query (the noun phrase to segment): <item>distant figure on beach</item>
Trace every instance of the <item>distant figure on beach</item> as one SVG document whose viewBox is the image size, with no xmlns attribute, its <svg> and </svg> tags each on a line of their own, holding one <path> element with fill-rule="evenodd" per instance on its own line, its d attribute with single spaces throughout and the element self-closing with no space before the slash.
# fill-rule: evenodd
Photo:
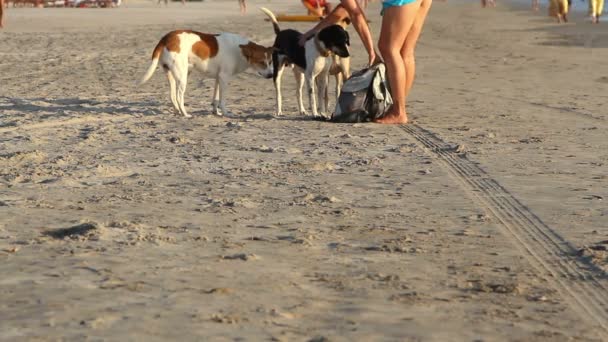
<svg viewBox="0 0 608 342">
<path fill-rule="evenodd" d="M 165 6 L 168 6 L 169 0 L 164 0 Z M 182 5 L 185 5 L 186 4 L 186 0 L 181 0 Z M 158 0 L 157 4 L 160 4 L 162 0 Z"/>
<path fill-rule="evenodd" d="M 0 28 L 3 28 L 4 26 L 4 10 L 5 4 L 4 0 L 0 0 Z"/>
<path fill-rule="evenodd" d="M 592 21 L 592 23 L 599 23 L 599 19 L 603 12 L 604 0 L 589 0 L 589 8 Z"/>
<path fill-rule="evenodd" d="M 303 5 L 307 8 L 309 15 L 313 15 L 321 17 L 326 15 L 332 11 L 332 7 L 330 3 L 325 0 L 302 0 Z"/>
<path fill-rule="evenodd" d="M 569 8 L 569 0 L 549 0 L 549 16 L 557 18 L 558 23 L 566 22 L 568 21 L 567 16 Z"/>
<path fill-rule="evenodd" d="M 481 0 L 481 4 L 482 8 L 491 7 L 495 7 L 496 5 L 495 0 Z"/>
<path fill-rule="evenodd" d="M 394 103 L 386 112 L 384 116 L 376 120 L 377 123 L 390 124 L 404 124 L 408 122 L 408 117 L 406 111 L 406 99 L 412 87 L 415 76 L 415 48 L 433 0 L 383 0 L 381 31 L 378 43 L 378 47 L 386 66 L 389 82 Z M 306 40 L 324 28 L 337 23 L 348 16 L 362 41 L 369 56 L 369 66 L 381 60 L 376 55 L 372 38 L 364 11 L 356 0 L 341 0 L 341 4 L 318 24 L 312 29 L 301 36 L 299 45 L 303 45 Z"/>
<path fill-rule="evenodd" d="M 539 11 L 540 7 L 540 1 L 538 0 L 534 0 L 530 1 L 532 2 L 532 10 L 536 12 Z"/>
<path fill-rule="evenodd" d="M 246 12 L 247 11 L 246 0 L 238 0 L 239 4 L 240 10 L 241 15 L 244 15 Z"/>
</svg>

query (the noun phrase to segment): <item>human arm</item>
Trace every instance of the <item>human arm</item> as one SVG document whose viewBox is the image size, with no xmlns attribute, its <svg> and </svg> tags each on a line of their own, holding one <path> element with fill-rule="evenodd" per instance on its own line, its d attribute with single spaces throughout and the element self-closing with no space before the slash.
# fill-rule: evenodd
<svg viewBox="0 0 608 342">
<path fill-rule="evenodd" d="M 348 13 L 350 17 L 353 26 L 357 32 L 364 46 L 368 53 L 369 57 L 369 65 L 372 65 L 376 60 L 376 55 L 372 38 L 363 9 L 359 5 L 356 0 L 341 0 L 341 4 Z"/>
<path fill-rule="evenodd" d="M 334 10 L 300 38 L 300 44 L 304 45 L 305 41 L 326 27 L 342 22 L 349 18 L 362 41 L 364 46 L 368 53 L 369 57 L 369 64 L 372 65 L 376 59 L 376 55 L 370 30 L 365 15 L 363 11 L 355 0 L 341 0 L 341 3 Z"/>
<path fill-rule="evenodd" d="M 317 24 L 311 29 L 302 35 L 300 39 L 300 45 L 304 45 L 304 43 L 314 35 L 323 29 L 329 26 L 340 23 L 344 21 L 349 18 L 349 14 L 347 10 L 340 4 L 335 7 L 336 8 L 332 11 Z"/>
</svg>

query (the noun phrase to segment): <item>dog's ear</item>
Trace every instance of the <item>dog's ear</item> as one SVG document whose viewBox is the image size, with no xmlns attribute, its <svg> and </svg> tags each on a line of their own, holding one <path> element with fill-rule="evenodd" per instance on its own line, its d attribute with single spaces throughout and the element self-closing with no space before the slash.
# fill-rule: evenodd
<svg viewBox="0 0 608 342">
<path fill-rule="evenodd" d="M 243 44 L 239 45 L 239 46 L 241 49 L 243 56 L 247 58 L 248 59 L 252 57 L 253 55 L 253 51 L 251 43 L 249 43 L 245 45 Z"/>
<path fill-rule="evenodd" d="M 272 55 L 277 49 L 274 47 L 264 47 L 264 54 L 267 54 Z"/>
</svg>

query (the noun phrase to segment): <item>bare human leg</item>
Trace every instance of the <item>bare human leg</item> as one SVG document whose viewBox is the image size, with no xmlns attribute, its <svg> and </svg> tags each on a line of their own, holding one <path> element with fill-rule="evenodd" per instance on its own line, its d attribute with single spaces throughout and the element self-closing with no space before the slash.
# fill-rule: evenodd
<svg viewBox="0 0 608 342">
<path fill-rule="evenodd" d="M 405 88 L 405 99 L 407 100 L 415 78 L 415 48 L 426 18 L 432 4 L 432 0 L 422 0 L 422 2 L 413 24 L 406 38 L 405 43 L 401 51 L 401 55 L 403 59 L 405 70 L 406 79 Z"/>
<path fill-rule="evenodd" d="M 423 0 L 419 0 L 415 2 L 401 6 L 393 6 L 385 9 L 383 18 L 378 46 L 385 63 L 393 100 L 393 105 L 388 109 L 386 114 L 374 122 L 389 124 L 407 123 L 408 120 L 405 108 L 406 74 L 405 65 L 401 52 L 405 44 L 408 34 L 412 27 Z"/>
</svg>

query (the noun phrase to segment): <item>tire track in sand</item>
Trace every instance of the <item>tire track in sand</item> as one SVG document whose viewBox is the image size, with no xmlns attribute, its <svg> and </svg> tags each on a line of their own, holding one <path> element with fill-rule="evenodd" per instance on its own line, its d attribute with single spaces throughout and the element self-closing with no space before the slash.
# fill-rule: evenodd
<svg viewBox="0 0 608 342">
<path fill-rule="evenodd" d="M 488 174 L 464 156 L 458 154 L 456 150 L 433 133 L 415 124 L 401 125 L 402 129 L 416 139 L 426 152 L 440 161 L 451 176 L 456 179 L 468 194 L 496 217 L 502 225 L 503 231 L 520 250 L 529 262 L 539 271 L 539 275 L 551 284 L 583 319 L 601 327 L 603 337 L 608 336 L 608 278 L 603 271 L 591 263 L 577 257 L 577 249 L 547 225 Z"/>
</svg>

